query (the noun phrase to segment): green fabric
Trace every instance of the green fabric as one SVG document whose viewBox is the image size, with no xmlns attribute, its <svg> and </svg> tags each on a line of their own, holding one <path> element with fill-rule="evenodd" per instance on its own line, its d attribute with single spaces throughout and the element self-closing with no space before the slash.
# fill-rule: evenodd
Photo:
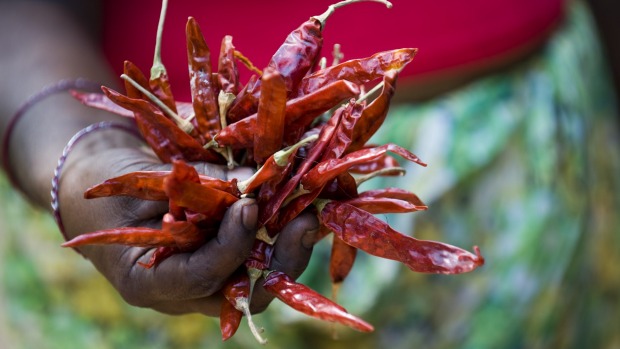
<svg viewBox="0 0 620 349">
<path fill-rule="evenodd" d="M 512 70 L 487 77 L 433 101 L 392 107 L 387 121 L 373 141 L 377 143 L 393 142 L 410 149 L 430 165 L 425 168 L 408 163 L 406 177 L 375 179 L 364 184 L 364 188 L 395 186 L 415 191 L 429 206 L 429 211 L 414 214 L 382 216 L 392 227 L 418 238 L 438 240 L 471 250 L 477 244 L 486 258 L 486 265 L 472 273 L 455 276 L 415 274 L 397 263 L 362 254 L 340 292 L 339 302 L 377 327 L 372 334 L 362 334 L 340 327 L 335 327 L 339 340 L 333 340 L 331 325 L 302 316 L 276 302 L 254 320 L 265 328 L 270 347 L 321 348 L 537 348 L 618 348 L 620 342 L 620 233 L 620 141 L 612 90 L 590 14 L 581 2 L 572 2 L 567 18 L 540 53 Z M 7 348 L 224 348 L 257 347 L 244 323 L 229 343 L 221 343 L 217 320 L 194 315 L 171 317 L 128 306 L 88 263 L 72 251 L 59 248 L 61 238 L 49 217 L 29 208 L 2 178 L 0 182 L 0 228 L 3 234 L 0 246 L 0 337 Z M 301 281 L 329 296 L 330 290 L 328 277 L 329 239 L 319 244 Z"/>
</svg>

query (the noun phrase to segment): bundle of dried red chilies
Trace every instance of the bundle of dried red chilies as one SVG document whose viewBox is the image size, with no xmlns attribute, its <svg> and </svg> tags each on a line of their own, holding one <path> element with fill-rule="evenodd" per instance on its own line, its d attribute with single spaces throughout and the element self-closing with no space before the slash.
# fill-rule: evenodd
<svg viewBox="0 0 620 349">
<path fill-rule="evenodd" d="M 373 255 L 398 261 L 417 272 L 451 274 L 468 272 L 485 263 L 476 246 L 474 253 L 439 242 L 419 240 L 397 232 L 373 214 L 412 212 L 428 208 L 415 194 L 396 188 L 358 192 L 358 184 L 374 176 L 402 174 L 403 170 L 391 153 L 422 166 L 427 165 L 411 152 L 394 144 L 374 146 L 366 144 L 385 119 L 399 72 L 415 57 L 416 49 L 397 49 L 316 69 L 322 43 L 322 27 L 336 8 L 361 0 L 346 0 L 331 6 L 324 14 L 311 18 L 291 33 L 261 72 L 234 48 L 230 35 L 223 39 L 217 63 L 217 72 L 212 71 L 211 54 L 195 19 L 189 18 L 187 25 L 187 49 L 192 97 L 192 103 L 175 102 L 165 69 L 159 60 L 158 48 L 151 77 L 147 79 L 135 65 L 126 61 L 124 75 L 126 96 L 104 86 L 102 94 L 73 93 L 85 104 L 132 118 L 144 139 L 162 161 L 174 164 L 169 172 L 134 172 L 110 179 L 89 189 L 85 194 L 87 199 L 124 195 L 146 200 L 168 201 L 169 211 L 163 218 L 161 228 L 122 227 L 83 234 L 63 245 L 73 247 L 88 244 L 121 244 L 156 248 L 145 268 L 149 268 L 175 253 L 195 250 L 214 236 L 227 208 L 244 195 L 256 197 L 259 207 L 259 234 L 244 269 L 233 276 L 221 291 L 225 297 L 220 318 L 223 340 L 235 334 L 243 315 L 250 317 L 249 304 L 255 282 L 263 276 L 263 288 L 296 310 L 323 320 L 340 323 L 360 331 L 373 331 L 371 325 L 349 313 L 339 305 L 278 271 L 269 270 L 274 240 L 285 225 L 304 211 L 315 211 L 325 235 L 334 233 L 329 275 L 335 285 L 341 283 L 352 268 L 358 249 Z M 256 174 L 244 182 L 220 180 L 201 175 L 189 164 L 194 161 L 258 167 Z M 241 62 L 257 73 L 243 87 L 239 80 L 237 62 Z M 360 94 L 368 84 L 378 81 L 379 96 L 368 104 Z M 253 326 L 257 340 L 264 341 Z M 366 0 L 380 2 L 390 7 L 386 0 Z"/>
</svg>

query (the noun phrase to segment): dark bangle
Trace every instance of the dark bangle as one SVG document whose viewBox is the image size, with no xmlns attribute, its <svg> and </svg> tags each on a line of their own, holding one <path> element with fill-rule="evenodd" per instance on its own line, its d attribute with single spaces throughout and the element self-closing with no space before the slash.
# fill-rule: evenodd
<svg viewBox="0 0 620 349">
<path fill-rule="evenodd" d="M 73 149 L 76 143 L 81 140 L 84 136 L 97 131 L 109 129 L 115 129 L 122 130 L 142 139 L 138 131 L 130 126 L 124 124 L 107 121 L 97 123 L 93 124 L 77 132 L 69 141 L 63 150 L 62 154 L 59 159 L 57 166 L 54 171 L 54 175 L 52 180 L 51 199 L 51 205 L 53 212 L 53 216 L 60 231 L 66 242 L 68 239 L 64 225 L 62 221 L 59 204 L 60 175 L 68 156 Z"/>
<path fill-rule="evenodd" d="M 32 96 L 24 102 L 10 120 L 5 130 L 2 140 L 2 166 L 11 185 L 18 190 L 25 193 L 23 189 L 19 186 L 17 179 L 10 166 L 10 156 L 9 147 L 12 134 L 16 125 L 29 110 L 35 105 L 48 97 L 61 92 L 65 92 L 72 89 L 93 92 L 100 91 L 101 85 L 92 81 L 81 78 L 73 79 L 62 80 L 46 87 L 39 92 Z"/>
</svg>

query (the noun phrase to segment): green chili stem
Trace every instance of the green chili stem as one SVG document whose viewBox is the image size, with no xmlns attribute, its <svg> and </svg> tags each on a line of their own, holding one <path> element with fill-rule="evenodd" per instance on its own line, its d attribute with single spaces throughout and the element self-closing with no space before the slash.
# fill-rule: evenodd
<svg viewBox="0 0 620 349">
<path fill-rule="evenodd" d="M 166 70 L 162 62 L 161 55 L 161 45 L 163 33 L 164 25 L 168 2 L 168 0 L 162 0 L 162 4 L 159 21 L 158 25 L 153 63 L 151 70 L 151 80 L 158 79 L 161 75 L 166 73 Z"/>
<path fill-rule="evenodd" d="M 153 94 L 135 81 L 130 77 L 125 74 L 121 74 L 121 78 L 129 82 L 133 86 L 146 96 L 176 122 L 176 123 L 184 132 L 188 133 L 192 132 L 194 128 L 188 119 L 183 119 L 158 98 Z"/>
<path fill-rule="evenodd" d="M 227 125 L 227 121 L 226 121 L 228 109 L 235 99 L 235 95 L 231 93 L 223 92 L 225 91 L 220 91 L 218 98 L 221 128 L 224 129 Z M 226 146 L 226 152 L 228 161 L 228 168 L 233 169 L 235 165 L 234 162 L 232 149 L 230 146 Z"/>
<path fill-rule="evenodd" d="M 297 143 L 291 146 L 281 150 L 273 154 L 273 159 L 277 166 L 284 167 L 288 163 L 290 156 L 296 152 L 298 148 L 299 148 L 318 139 L 318 135 L 313 135 L 303 139 Z M 264 165 L 249 178 L 237 184 L 238 188 L 241 193 L 245 193 L 246 188 L 259 176 L 261 171 L 264 167 Z M 206 143 L 208 144 L 212 142 Z"/>
<path fill-rule="evenodd" d="M 244 297 L 240 297 L 235 299 L 235 308 L 240 311 L 244 313 L 247 318 L 250 329 L 252 333 L 258 342 L 263 345 L 269 342 L 259 334 L 264 331 L 261 327 L 261 329 L 257 328 L 252 319 L 249 303 L 249 299 Z"/>
<path fill-rule="evenodd" d="M 358 104 L 367 99 L 379 90 L 384 87 L 384 82 L 382 81 L 379 83 L 370 90 L 363 95 L 358 98 L 356 102 Z"/>
<path fill-rule="evenodd" d="M 378 170 L 356 178 L 356 184 L 358 187 L 363 183 L 371 179 L 381 175 L 398 173 L 398 175 L 403 176 L 406 172 L 405 168 L 399 167 L 389 167 L 391 168 L 386 168 Z"/>
</svg>

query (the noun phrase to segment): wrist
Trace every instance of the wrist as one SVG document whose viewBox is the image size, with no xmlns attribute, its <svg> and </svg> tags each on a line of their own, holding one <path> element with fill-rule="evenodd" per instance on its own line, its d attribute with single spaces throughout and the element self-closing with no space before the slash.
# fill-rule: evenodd
<svg viewBox="0 0 620 349">
<path fill-rule="evenodd" d="M 64 92 L 72 88 L 84 88 L 83 80 L 66 81 L 57 83 L 35 95 L 25 103 L 15 115 L 12 122 L 6 130 L 3 140 L 3 164 L 8 175 L 16 188 L 20 189 L 31 202 L 42 207 L 49 208 L 49 192 L 54 169 L 65 145 L 76 132 L 89 125 L 105 119 L 115 119 L 109 114 L 88 108 L 75 101 Z M 77 154 L 108 147 L 136 145 L 136 140 L 129 135 L 118 131 L 114 132 L 106 132 L 106 138 L 101 135 L 94 135 L 85 142 L 80 142 L 89 145 L 75 150 Z M 91 83 L 88 89 L 92 90 L 99 87 Z M 122 121 L 128 124 L 127 120 Z"/>
</svg>

